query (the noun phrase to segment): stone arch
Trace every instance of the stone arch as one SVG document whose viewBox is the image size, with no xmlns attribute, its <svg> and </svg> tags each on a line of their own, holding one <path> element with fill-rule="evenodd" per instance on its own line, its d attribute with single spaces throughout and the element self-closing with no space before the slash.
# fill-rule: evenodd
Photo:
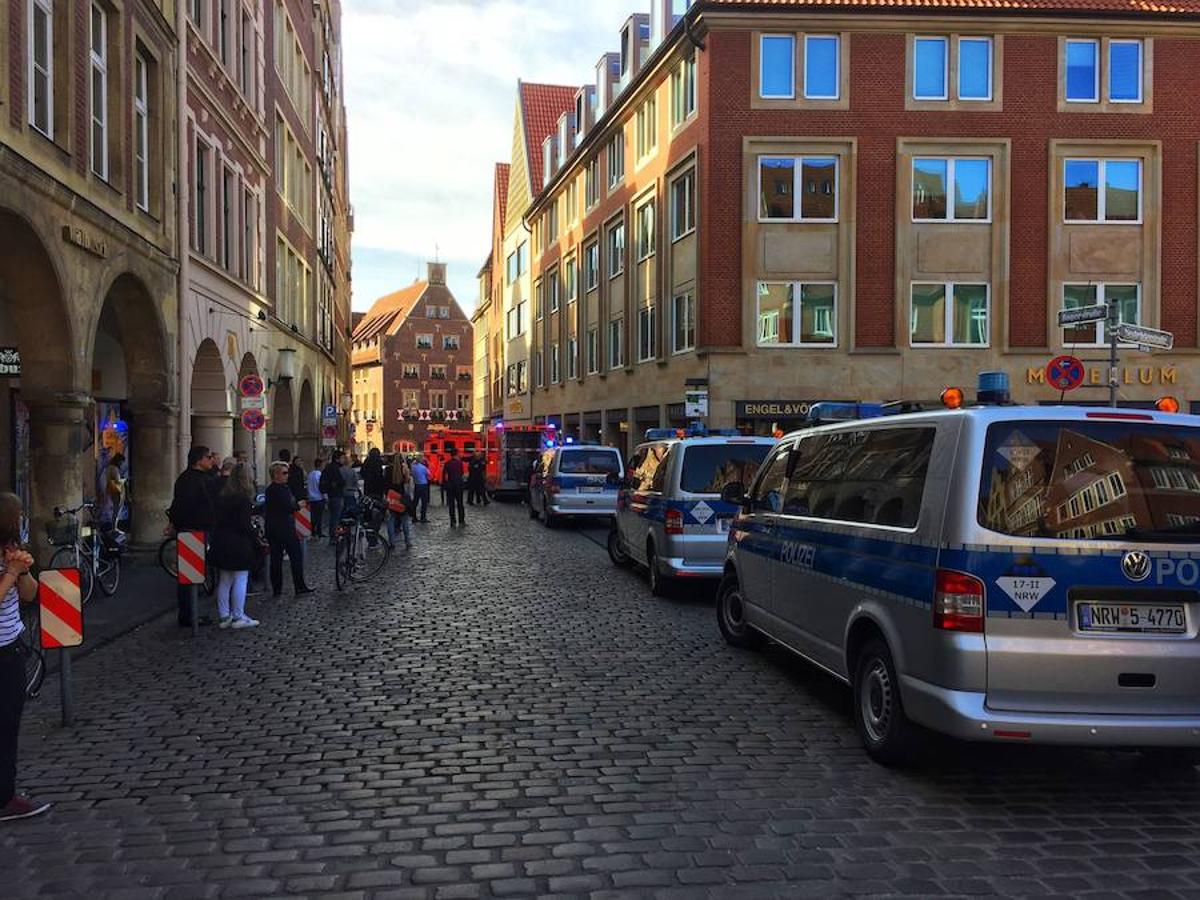
<svg viewBox="0 0 1200 900">
<path fill-rule="evenodd" d="M 296 442 L 296 423 L 295 402 L 290 379 L 279 381 L 274 385 L 271 412 L 268 424 L 270 436 L 271 458 L 276 460 L 280 450 L 286 449 L 293 453 L 297 451 Z"/>
<path fill-rule="evenodd" d="M 220 454 L 223 458 L 233 453 L 234 411 L 231 405 L 229 381 L 224 361 L 217 345 L 211 338 L 206 338 L 197 349 L 193 364 L 189 389 L 190 393 L 191 425 L 192 444 L 206 446 Z"/>
<path fill-rule="evenodd" d="M 319 423 L 314 394 L 311 381 L 306 377 L 302 384 L 299 397 L 299 404 L 297 420 L 297 450 L 305 460 L 306 465 L 310 465 L 313 458 L 317 455 L 320 444 L 319 439 Z"/>
</svg>

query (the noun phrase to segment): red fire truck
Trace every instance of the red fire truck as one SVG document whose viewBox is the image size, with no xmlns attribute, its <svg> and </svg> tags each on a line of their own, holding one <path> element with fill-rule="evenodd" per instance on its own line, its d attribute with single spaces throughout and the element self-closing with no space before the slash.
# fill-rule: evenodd
<svg viewBox="0 0 1200 900">
<path fill-rule="evenodd" d="M 525 498 L 533 466 L 542 451 L 557 445 L 560 440 L 556 425 L 518 425 L 498 422 L 488 429 L 485 438 L 488 465 L 487 480 L 489 491 L 501 498 L 518 499 Z"/>
<path fill-rule="evenodd" d="M 476 432 L 463 429 L 446 429 L 430 435 L 426 440 L 422 449 L 433 483 L 440 483 L 443 465 L 450 459 L 449 451 L 452 446 L 457 449 L 457 455 L 465 461 L 469 456 L 482 447 L 481 436 Z"/>
</svg>

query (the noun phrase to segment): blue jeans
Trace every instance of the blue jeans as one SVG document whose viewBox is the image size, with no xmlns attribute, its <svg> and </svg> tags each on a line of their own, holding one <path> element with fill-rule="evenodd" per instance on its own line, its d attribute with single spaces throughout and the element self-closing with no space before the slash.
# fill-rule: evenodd
<svg viewBox="0 0 1200 900">
<path fill-rule="evenodd" d="M 328 520 L 328 529 L 329 545 L 334 546 L 336 542 L 336 533 L 337 527 L 340 522 L 344 503 L 344 497 L 340 495 L 327 497 L 327 507 L 329 515 Z"/>
<path fill-rule="evenodd" d="M 410 513 L 398 514 L 393 512 L 388 514 L 388 532 L 389 542 L 395 545 L 397 526 L 401 529 L 406 547 L 411 547 L 412 543 L 412 519 Z"/>
</svg>

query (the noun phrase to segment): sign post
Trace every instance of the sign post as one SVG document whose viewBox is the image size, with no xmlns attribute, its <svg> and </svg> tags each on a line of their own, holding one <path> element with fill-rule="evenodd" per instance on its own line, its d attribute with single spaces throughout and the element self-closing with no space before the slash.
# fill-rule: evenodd
<svg viewBox="0 0 1200 900">
<path fill-rule="evenodd" d="M 189 586 L 189 603 L 192 634 L 193 638 L 198 637 L 198 586 L 204 583 L 206 575 L 206 536 L 204 532 L 196 531 L 184 531 L 177 535 L 177 561 L 178 583 Z"/>
<path fill-rule="evenodd" d="M 690 378 L 685 381 L 684 413 L 686 418 L 693 421 L 699 421 L 705 424 L 709 414 L 709 384 L 707 379 L 695 378 Z"/>
<path fill-rule="evenodd" d="M 83 643 L 83 625 L 79 570 L 75 568 L 45 570 L 40 574 L 38 596 L 40 611 L 41 642 L 44 649 L 60 649 L 60 687 L 62 723 L 65 728 L 73 725 L 73 688 L 70 649 Z"/>
<path fill-rule="evenodd" d="M 1113 299 L 1106 303 L 1060 310 L 1057 321 L 1061 327 L 1104 322 L 1109 350 L 1108 375 L 1109 407 L 1118 407 L 1118 392 L 1120 381 L 1119 358 L 1119 344 L 1135 344 L 1144 352 L 1173 349 L 1173 333 L 1121 321 L 1120 310 L 1117 300 Z M 1082 381 L 1082 361 L 1072 356 L 1060 356 L 1051 361 L 1046 371 L 1047 381 L 1064 391 L 1078 388 Z"/>
<path fill-rule="evenodd" d="M 260 375 L 250 373 L 240 378 L 238 386 L 243 412 L 242 423 L 251 433 L 251 457 L 253 479 L 257 487 L 257 464 L 256 431 L 265 426 L 265 392 L 266 386 Z M 257 412 L 258 416 L 251 416 L 248 421 L 248 415 Z M 256 422 L 259 424 L 253 426 L 248 422 Z"/>
<path fill-rule="evenodd" d="M 337 408 L 332 404 L 326 404 L 322 406 L 321 427 L 322 431 L 321 442 L 322 447 L 335 447 L 337 442 Z"/>
</svg>

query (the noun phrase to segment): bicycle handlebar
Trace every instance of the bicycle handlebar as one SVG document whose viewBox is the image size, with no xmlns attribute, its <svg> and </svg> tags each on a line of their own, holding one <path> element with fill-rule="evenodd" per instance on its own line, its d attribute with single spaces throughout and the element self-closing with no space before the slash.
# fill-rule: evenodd
<svg viewBox="0 0 1200 900">
<path fill-rule="evenodd" d="M 91 501 L 84 501 L 78 507 L 71 508 L 56 506 L 53 511 L 55 519 L 59 519 L 64 515 L 76 515 L 85 509 L 90 511 L 95 509 L 95 503 Z"/>
</svg>

